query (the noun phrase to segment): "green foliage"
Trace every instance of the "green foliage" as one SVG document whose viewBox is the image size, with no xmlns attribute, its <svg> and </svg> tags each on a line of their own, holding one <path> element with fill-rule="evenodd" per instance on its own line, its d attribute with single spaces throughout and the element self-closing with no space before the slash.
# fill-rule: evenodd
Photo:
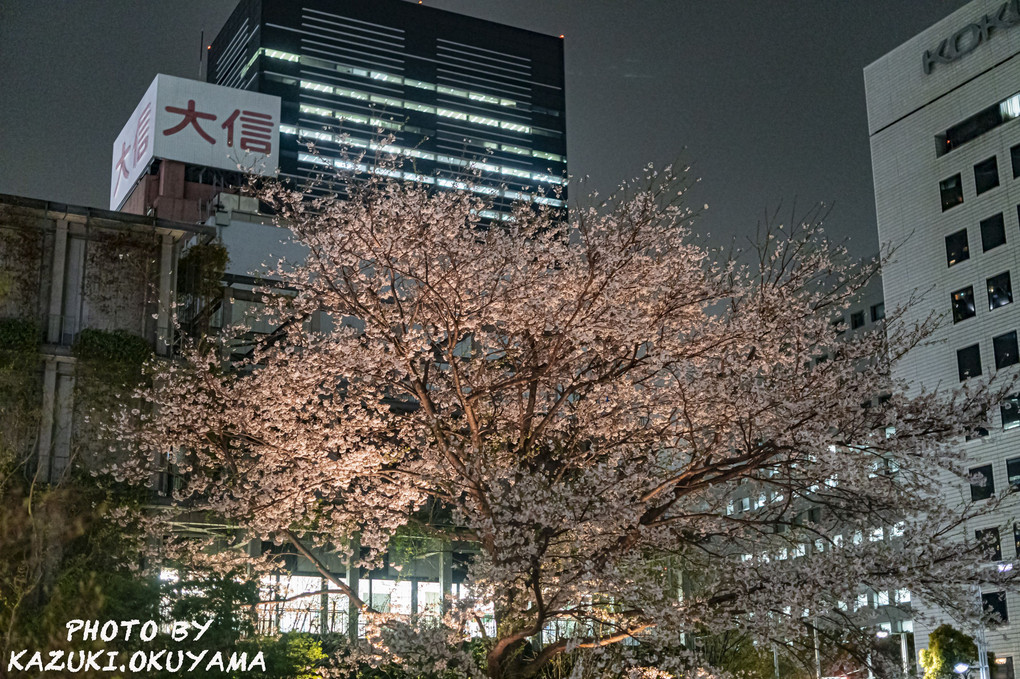
<svg viewBox="0 0 1020 679">
<path fill-rule="evenodd" d="M 186 253 L 180 258 L 178 266 L 178 293 L 195 296 L 205 299 L 209 299 L 218 296 L 222 290 L 221 281 L 229 258 L 226 248 L 221 244 L 213 243 L 195 245 L 188 249 Z"/>
<path fill-rule="evenodd" d="M 38 353 L 39 329 L 34 321 L 23 319 L 1 319 L 0 324 L 0 497 L 8 475 L 22 469 L 31 451 L 33 442 L 38 432 L 38 425 L 41 408 L 41 395 L 40 362 Z"/>
<path fill-rule="evenodd" d="M 295 632 L 283 634 L 278 639 L 258 638 L 240 646 L 238 651 L 247 652 L 249 660 L 259 651 L 263 652 L 267 671 L 260 676 L 272 679 L 315 679 L 320 676 L 315 669 L 328 659 L 323 649 L 323 642 L 313 635 Z"/>
<path fill-rule="evenodd" d="M 210 655 L 218 651 L 225 657 L 235 653 L 245 653 L 250 664 L 260 651 L 265 662 L 266 672 L 259 675 L 273 679 L 313 679 L 319 676 L 316 671 L 328 658 L 321 638 L 305 633 L 289 633 L 274 637 L 256 636 L 252 614 L 254 605 L 258 600 L 258 589 L 256 583 L 245 579 L 242 573 L 227 575 L 207 573 L 193 573 L 175 582 L 163 583 L 161 590 L 164 606 L 160 617 L 167 621 L 187 621 L 203 624 L 213 622 L 200 641 L 190 646 L 190 651 L 209 650 Z M 223 678 L 224 674 L 214 669 L 208 673 L 201 667 L 189 676 Z M 188 647 L 168 640 L 166 645 L 176 650 Z M 251 675 L 239 673 L 232 676 L 238 679 Z M 162 672 L 157 678 L 176 676 Z"/>
<path fill-rule="evenodd" d="M 254 635 L 253 607 L 258 600 L 258 588 L 256 583 L 243 579 L 240 574 L 224 575 L 208 573 L 190 575 L 166 586 L 163 593 L 172 600 L 167 615 L 167 619 L 193 621 L 202 624 L 212 621 L 212 625 L 203 638 L 210 648 L 226 649 L 236 644 L 240 639 Z"/>
<path fill-rule="evenodd" d="M 36 352 L 41 337 L 41 331 L 38 324 L 33 319 L 15 318 L 0 319 L 0 353 L 6 354 L 14 352 Z"/>
<path fill-rule="evenodd" d="M 973 637 L 969 636 L 947 624 L 943 624 L 934 630 L 929 636 L 929 648 L 921 650 L 920 657 L 921 665 L 924 669 L 924 679 L 950 679 L 955 676 L 953 667 L 960 662 L 974 664 L 978 656 L 978 649 Z"/>
<path fill-rule="evenodd" d="M 79 333 L 72 347 L 72 352 L 79 360 L 76 387 L 79 394 L 75 399 L 88 404 L 99 414 L 110 414 L 122 401 L 120 391 L 136 385 L 143 379 L 143 363 L 153 355 L 153 349 L 145 339 L 122 330 L 109 331 L 86 329 Z"/>
<path fill-rule="evenodd" d="M 152 355 L 152 349 L 146 340 L 122 330 L 106 331 L 91 329 L 85 329 L 79 333 L 72 347 L 73 354 L 80 360 L 122 364 L 128 366 L 139 366 Z"/>
<path fill-rule="evenodd" d="M 487 656 L 494 644 L 494 640 L 487 638 L 472 638 L 467 643 L 468 650 L 472 658 L 478 667 L 483 668 L 486 666 Z"/>
<path fill-rule="evenodd" d="M 137 560 L 137 541 L 132 539 L 132 528 L 110 521 L 111 496 L 99 487 L 37 486 L 15 475 L 0 487 L 0 620 L 0 653 L 15 648 L 47 648 L 51 650 L 84 650 L 84 645 L 69 643 L 66 638 L 66 621 L 77 618 L 121 620 L 154 618 L 158 615 L 159 593 L 155 583 L 137 577 L 124 566 Z"/>
<path fill-rule="evenodd" d="M 747 677 L 756 677 L 762 679 L 769 679 L 774 675 L 773 662 L 773 655 L 771 649 L 762 648 L 754 645 L 748 636 L 742 636 L 730 642 L 727 652 L 720 657 L 716 667 L 732 674 Z"/>
<path fill-rule="evenodd" d="M 8 271 L 0 271 L 0 303 L 9 296 L 13 290 L 14 284 L 13 276 Z"/>
</svg>

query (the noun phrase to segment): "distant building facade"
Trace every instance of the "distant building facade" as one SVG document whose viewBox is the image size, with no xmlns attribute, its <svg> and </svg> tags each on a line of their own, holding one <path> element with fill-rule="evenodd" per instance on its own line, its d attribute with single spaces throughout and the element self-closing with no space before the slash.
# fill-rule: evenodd
<svg viewBox="0 0 1020 679">
<path fill-rule="evenodd" d="M 867 67 L 864 71 L 880 242 L 900 248 L 883 270 L 885 303 L 895 309 L 920 294 L 920 301 L 908 310 L 905 321 L 919 321 L 933 312 L 945 318 L 934 342 L 914 348 L 898 365 L 895 377 L 907 380 L 916 389 L 954 388 L 970 378 L 1016 372 L 1020 363 L 1017 338 L 1020 331 L 1020 304 L 1014 304 L 1013 279 L 1020 281 L 1020 126 L 1020 9 L 1014 2 L 975 0 Z M 1013 398 L 990 416 L 963 445 L 973 474 L 985 480 L 973 486 L 959 482 L 946 487 L 951 499 L 981 501 L 1020 486 L 1020 398 Z M 986 609 L 995 612 L 1002 622 L 966 631 L 987 642 L 987 649 L 995 654 L 990 676 L 1012 679 L 1014 663 L 1020 659 L 1020 600 L 1014 595 L 986 590 L 980 594 Z M 1017 502 L 1012 498 L 999 513 L 966 526 L 959 539 L 972 547 L 982 539 L 999 546 L 988 566 L 1005 568 L 1020 555 Z M 929 630 L 917 624 L 917 647 L 926 646 Z"/>
<path fill-rule="evenodd" d="M 398 0 L 242 0 L 210 47 L 207 81 L 279 96 L 282 101 L 280 170 L 283 177 L 299 179 L 330 168 L 390 171 L 374 166 L 355 168 L 341 151 L 394 154 L 405 159 L 398 175 L 443 189 L 470 186 L 493 199 L 497 213 L 515 200 L 532 198 L 561 207 L 564 197 L 554 195 L 566 182 L 566 151 L 563 46 L 561 39 Z"/>
</svg>

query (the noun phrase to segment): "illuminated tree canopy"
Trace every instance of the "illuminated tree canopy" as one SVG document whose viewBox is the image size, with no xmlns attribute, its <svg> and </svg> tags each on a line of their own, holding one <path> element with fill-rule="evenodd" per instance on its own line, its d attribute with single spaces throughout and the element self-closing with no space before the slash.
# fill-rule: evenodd
<svg viewBox="0 0 1020 679">
<path fill-rule="evenodd" d="M 762 229 L 759 247 L 726 258 L 700 244 L 682 201 L 683 180 L 668 170 L 625 185 L 618 194 L 564 214 L 534 205 L 518 206 L 509 220 L 487 222 L 478 215 L 491 206 L 469 192 L 437 192 L 385 179 L 349 185 L 349 197 L 311 199 L 277 186 L 263 194 L 309 254 L 304 262 L 281 263 L 271 275 L 281 283 L 267 292 L 267 314 L 279 330 L 247 345 L 247 353 L 227 365 L 224 346 L 238 347 L 239 331 L 188 348 L 178 361 L 159 364 L 143 416 L 123 415 L 122 437 L 134 456 L 116 472 L 148 474 L 147 463 L 173 449 L 188 483 L 181 499 L 227 518 L 253 537 L 307 546 L 343 545 L 353 533 L 376 559 L 397 529 L 437 506 L 452 516 L 458 538 L 478 545 L 468 574 L 471 596 L 450 605 L 440 625 L 373 612 L 361 601 L 369 627 L 363 653 L 425 675 L 444 671 L 498 677 L 535 677 L 550 663 L 567 656 L 606 676 L 684 674 L 703 665 L 694 629 L 733 630 L 765 644 L 861 624 L 853 604 L 861 590 L 903 590 L 952 610 L 982 581 L 1005 579 L 952 539 L 966 517 L 988 509 L 943 496 L 945 473 L 966 476 L 958 444 L 1006 389 L 974 382 L 957 391 L 912 392 L 890 379 L 890 363 L 930 335 L 936 319 L 910 328 L 890 309 L 885 327 L 842 340 L 833 319 L 858 295 L 877 267 L 845 261 L 841 249 L 825 241 L 817 220 Z M 494 605 L 498 626 L 480 670 L 472 670 L 458 646 L 485 604 Z M 541 631 L 557 621 L 565 631 L 555 642 L 537 643 Z M 750 498 L 746 508 L 728 508 L 735 498 Z"/>
</svg>

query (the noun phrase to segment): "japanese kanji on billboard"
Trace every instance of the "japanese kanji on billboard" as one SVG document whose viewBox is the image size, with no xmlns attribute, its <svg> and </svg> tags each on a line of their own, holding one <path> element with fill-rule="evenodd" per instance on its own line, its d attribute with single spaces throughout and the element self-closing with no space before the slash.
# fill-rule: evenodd
<svg viewBox="0 0 1020 679">
<path fill-rule="evenodd" d="M 113 148 L 110 199 L 110 209 L 118 210 L 154 157 L 192 164 L 263 175 L 273 175 L 278 168 L 279 146 L 280 98 L 161 74 L 155 78 L 117 138 Z"/>
</svg>

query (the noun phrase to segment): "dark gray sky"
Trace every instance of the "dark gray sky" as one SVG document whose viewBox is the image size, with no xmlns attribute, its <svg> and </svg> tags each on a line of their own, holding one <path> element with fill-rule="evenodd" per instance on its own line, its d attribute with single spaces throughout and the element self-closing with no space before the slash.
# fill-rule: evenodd
<svg viewBox="0 0 1020 679">
<path fill-rule="evenodd" d="M 850 237 L 852 252 L 865 255 L 877 248 L 862 69 L 866 65 L 964 4 L 964 0 L 575 0 L 425 0 L 429 5 L 565 38 L 569 169 L 574 176 L 590 175 L 590 186 L 603 193 L 650 162 L 661 165 L 681 158 L 701 180 L 689 199 L 693 205 L 710 204 L 698 227 L 716 240 L 752 233 L 766 209 L 804 207 L 820 201 L 835 205 L 829 220 L 829 234 Z M 0 192 L 106 208 L 112 142 L 156 73 L 197 77 L 201 30 L 209 42 L 235 6 L 237 0 L 0 0 Z"/>
</svg>

